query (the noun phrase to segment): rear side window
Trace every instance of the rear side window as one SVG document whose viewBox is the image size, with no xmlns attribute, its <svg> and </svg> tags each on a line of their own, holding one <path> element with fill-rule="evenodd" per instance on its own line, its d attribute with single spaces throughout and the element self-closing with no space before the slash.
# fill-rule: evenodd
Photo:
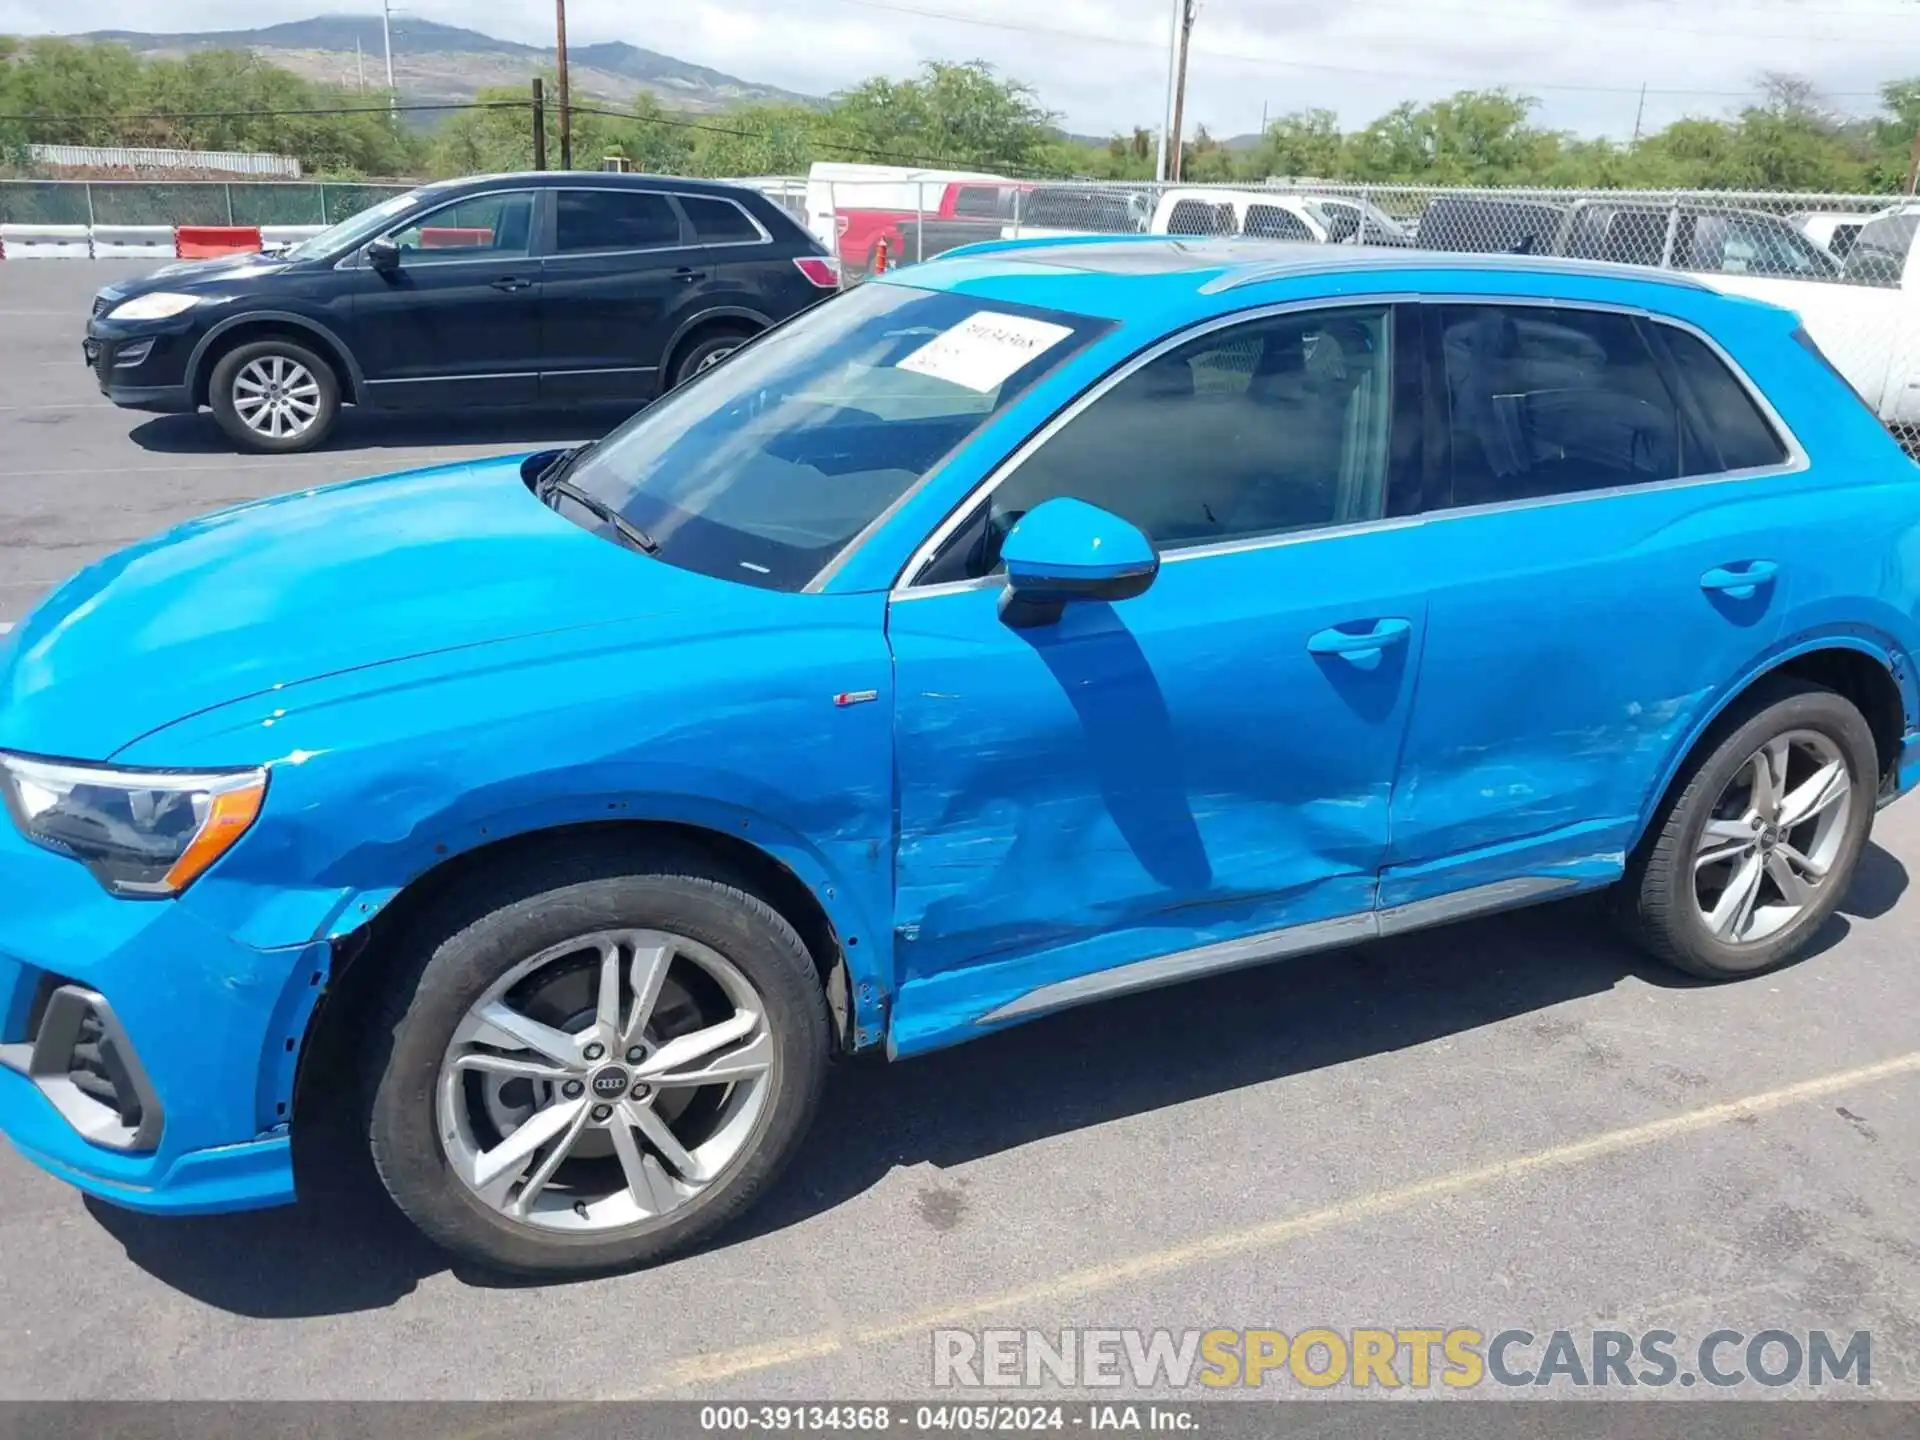
<svg viewBox="0 0 1920 1440">
<path fill-rule="evenodd" d="M 561 253 L 670 247 L 681 244 L 679 216 L 666 196 L 655 192 L 603 190 L 561 190 L 556 197 L 556 250 Z"/>
<path fill-rule="evenodd" d="M 1248 236 L 1295 241 L 1313 241 L 1315 237 L 1307 225 L 1295 214 L 1279 206 L 1255 204 L 1248 207 L 1243 233 Z"/>
<path fill-rule="evenodd" d="M 1216 204 L 1194 199 L 1177 201 L 1170 212 L 1166 232 L 1171 235 L 1222 235 L 1235 233 L 1237 227 L 1231 205 Z"/>
<path fill-rule="evenodd" d="M 1528 306 L 1437 306 L 1452 469 L 1452 506 L 1479 505 L 1671 480 L 1680 475 L 1679 414 L 1654 356 L 1631 316 L 1615 312 Z"/>
<path fill-rule="evenodd" d="M 760 230 L 742 207 L 733 201 L 718 198 L 683 195 L 678 199 L 692 226 L 695 240 L 702 243 L 728 243 L 757 242 L 762 239 Z"/>
<path fill-rule="evenodd" d="M 957 217 L 995 219 L 1001 217 L 1001 193 L 998 187 L 982 186 L 960 186 L 956 192 L 953 210 Z"/>
<path fill-rule="evenodd" d="M 1698 428 L 1705 430 L 1698 443 L 1684 446 L 1682 474 L 1693 475 L 1777 465 L 1787 460 L 1787 449 L 1744 386 L 1705 341 L 1678 327 L 1661 325 L 1658 329 L 1681 383 L 1699 409 Z"/>
</svg>

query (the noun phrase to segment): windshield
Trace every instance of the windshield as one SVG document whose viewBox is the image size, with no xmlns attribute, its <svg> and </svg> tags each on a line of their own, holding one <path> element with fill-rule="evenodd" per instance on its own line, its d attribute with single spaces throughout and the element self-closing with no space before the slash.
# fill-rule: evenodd
<svg viewBox="0 0 1920 1440">
<path fill-rule="evenodd" d="M 771 589 L 799 590 L 872 521 L 1015 397 L 1107 326 L 1103 320 L 872 281 L 824 303 L 758 340 L 627 422 L 582 457 L 565 477 L 656 542 L 655 559 L 693 570 Z"/>
<path fill-rule="evenodd" d="M 286 258 L 303 260 L 317 258 L 351 248 L 379 232 L 387 223 L 413 207 L 422 197 L 422 190 L 414 190 L 394 196 L 370 208 L 357 213 L 286 251 Z"/>
</svg>

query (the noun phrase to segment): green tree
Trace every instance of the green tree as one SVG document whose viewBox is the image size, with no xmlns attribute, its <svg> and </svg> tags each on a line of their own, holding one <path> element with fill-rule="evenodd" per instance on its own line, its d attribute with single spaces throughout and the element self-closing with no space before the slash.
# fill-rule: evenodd
<svg viewBox="0 0 1920 1440">
<path fill-rule="evenodd" d="M 877 77 L 841 94 L 822 119 L 822 148 L 850 152 L 848 158 L 897 158 L 911 163 L 929 161 L 984 170 L 1025 171 L 1033 168 L 1051 142 L 1053 114 L 1040 105 L 1029 85 L 999 78 L 987 62 L 962 63 L 927 62 L 916 78 L 901 82 Z"/>
</svg>

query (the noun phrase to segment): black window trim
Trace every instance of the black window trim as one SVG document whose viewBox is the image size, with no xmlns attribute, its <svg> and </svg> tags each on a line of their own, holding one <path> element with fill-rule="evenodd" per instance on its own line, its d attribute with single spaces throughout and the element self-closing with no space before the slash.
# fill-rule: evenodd
<svg viewBox="0 0 1920 1440">
<path fill-rule="evenodd" d="M 919 586 L 915 581 L 934 562 L 950 535 L 971 521 L 975 509 L 1031 454 L 1105 394 L 1154 359 L 1211 332 L 1250 321 L 1309 310 L 1371 306 L 1411 306 L 1420 309 L 1425 336 L 1422 386 L 1428 401 L 1423 466 L 1429 488 L 1437 477 L 1447 487 L 1446 453 L 1433 430 L 1434 363 L 1440 327 L 1424 323 L 1425 312 L 1438 305 L 1497 305 L 1604 311 L 1685 330 L 1703 342 L 1733 375 L 1787 448 L 1783 463 L 1666 480 L 1451 508 L 1435 504 L 1446 489 L 1428 489 L 1423 509 L 1369 520 L 1182 548 L 1162 556 L 1162 564 L 1335 539 L 1358 533 L 1453 521 L 1502 511 L 1584 503 L 1593 500 L 1799 473 L 1810 468 L 1807 453 L 1793 430 L 1743 368 L 1711 334 L 1684 318 L 1634 305 L 1581 299 L 1474 291 L 1451 293 L 1395 291 L 1347 294 L 1273 303 L 1210 317 L 1162 338 L 1125 358 L 1089 384 L 1005 456 L 957 503 L 914 549 L 896 575 L 888 597 L 891 603 L 1001 585 L 1003 574 Z M 805 588 L 807 592 L 821 590 L 850 551 L 874 539 L 880 526 L 872 526 Z M 892 508 L 938 479 L 943 461 Z"/>
<path fill-rule="evenodd" d="M 1505 511 L 1559 505 L 1797 473 L 1810 468 L 1808 457 L 1796 434 L 1743 368 L 1710 333 L 1679 316 L 1654 312 L 1642 306 L 1560 297 L 1464 293 L 1458 294 L 1428 294 L 1420 298 L 1423 308 L 1497 306 L 1613 313 L 1629 317 L 1644 336 L 1663 381 L 1679 405 L 1683 403 L 1664 346 L 1654 346 L 1643 334 L 1647 327 L 1669 326 L 1685 331 L 1703 343 L 1734 377 L 1787 451 L 1782 462 L 1634 484 L 1599 487 L 1551 495 L 1492 501 L 1474 505 L 1428 509 L 1427 519 L 1443 521 Z M 1442 428 L 1428 435 L 1428 454 L 1439 458 L 1441 493 L 1451 499 L 1451 468 L 1444 413 L 1433 416 Z M 1425 384 L 1429 395 L 1444 394 L 1444 375 L 1439 347 L 1441 326 L 1428 324 L 1428 371 Z"/>
</svg>

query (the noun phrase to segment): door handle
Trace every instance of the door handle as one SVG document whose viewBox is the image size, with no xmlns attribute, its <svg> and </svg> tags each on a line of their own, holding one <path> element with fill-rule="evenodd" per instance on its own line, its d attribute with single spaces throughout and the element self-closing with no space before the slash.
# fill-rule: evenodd
<svg viewBox="0 0 1920 1440">
<path fill-rule="evenodd" d="M 687 283 L 691 283 L 706 278 L 704 271 L 682 266 L 674 272 L 675 279 Z"/>
<path fill-rule="evenodd" d="M 503 291 L 512 292 L 530 288 L 534 282 L 520 277 L 509 276 L 499 278 L 491 282 L 491 287 Z"/>
<path fill-rule="evenodd" d="M 1389 618 L 1375 621 L 1367 631 L 1354 631 L 1336 627 L 1321 630 L 1310 636 L 1307 642 L 1309 652 L 1316 655 L 1338 656 L 1360 664 L 1378 657 L 1384 649 L 1406 643 L 1412 628 L 1410 621 L 1402 618 Z"/>
<path fill-rule="evenodd" d="M 1743 600 L 1752 598 L 1762 586 L 1770 585 L 1777 576 L 1779 566 L 1773 561 L 1755 560 L 1736 566 L 1713 567 L 1700 576 L 1701 589 L 1711 593 L 1722 593 L 1733 599 Z"/>
</svg>

